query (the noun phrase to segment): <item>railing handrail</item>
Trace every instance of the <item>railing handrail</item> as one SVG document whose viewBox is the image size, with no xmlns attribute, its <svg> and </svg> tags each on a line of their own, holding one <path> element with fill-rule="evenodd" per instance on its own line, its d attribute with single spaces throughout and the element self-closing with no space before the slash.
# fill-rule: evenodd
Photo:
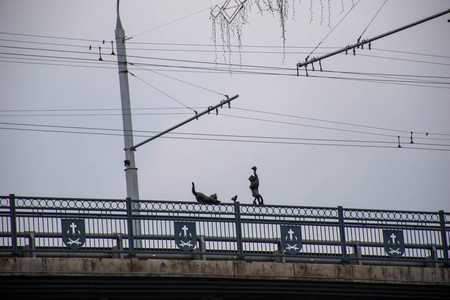
<svg viewBox="0 0 450 300">
<path fill-rule="evenodd" d="M 247 255 L 254 255 L 273 252 L 275 256 L 287 257 L 292 254 L 286 251 L 286 245 L 281 245 L 287 237 L 279 236 L 283 226 L 291 226 L 304 236 L 300 238 L 300 244 L 287 245 L 296 249 L 304 247 L 297 255 L 319 255 L 320 259 L 328 256 L 339 257 L 345 262 L 356 259 L 369 259 L 402 260 L 394 254 L 401 251 L 396 248 L 392 257 L 384 255 L 381 248 L 387 249 L 385 231 L 405 232 L 403 243 L 404 251 L 408 251 L 408 260 L 413 261 L 417 252 L 417 261 L 423 261 L 426 250 L 430 250 L 430 257 L 437 263 L 449 266 L 450 214 L 443 211 L 407 211 L 364 209 L 336 207 L 323 207 L 280 205 L 258 205 L 235 203 L 208 204 L 189 201 L 110 199 L 40 197 L 18 196 L 12 194 L 8 196 L 0 196 L 0 224 L 9 224 L 8 228 L 0 228 L 0 252 L 11 250 L 12 255 L 18 255 L 22 252 L 32 250 L 24 248 L 24 240 L 29 236 L 36 240 L 48 238 L 49 245 L 36 245 L 34 251 L 51 251 L 52 247 L 61 251 L 63 235 L 60 224 L 65 219 L 79 219 L 86 220 L 88 228 L 84 238 L 94 241 L 83 250 L 98 248 L 102 251 L 112 244 L 105 240 L 123 239 L 126 246 L 120 245 L 119 251 L 133 256 L 144 251 L 168 251 L 172 253 L 185 253 L 174 246 L 177 242 L 173 232 L 175 222 L 184 222 L 198 224 L 199 252 L 205 254 L 228 253 L 242 259 Z M 162 240 L 167 243 L 158 247 L 157 240 Z M 356 246 L 366 250 L 356 254 Z M 91 246 L 97 243 L 102 246 Z"/>
</svg>

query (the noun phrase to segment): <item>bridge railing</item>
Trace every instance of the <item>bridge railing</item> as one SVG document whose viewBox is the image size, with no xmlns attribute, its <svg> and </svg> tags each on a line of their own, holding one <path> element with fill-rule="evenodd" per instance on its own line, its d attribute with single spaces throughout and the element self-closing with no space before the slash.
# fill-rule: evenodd
<svg viewBox="0 0 450 300">
<path fill-rule="evenodd" d="M 206 204 L 194 202 L 98 199 L 51 198 L 21 197 L 10 195 L 0 197 L 0 255 L 27 256 L 75 256 L 131 257 L 205 259 L 238 259 L 284 261 L 345 262 L 359 264 L 415 264 L 431 266 L 449 266 L 450 214 L 443 212 L 426 212 L 349 209 L 338 207 L 309 207 L 241 204 L 237 202 L 221 204 Z"/>
</svg>

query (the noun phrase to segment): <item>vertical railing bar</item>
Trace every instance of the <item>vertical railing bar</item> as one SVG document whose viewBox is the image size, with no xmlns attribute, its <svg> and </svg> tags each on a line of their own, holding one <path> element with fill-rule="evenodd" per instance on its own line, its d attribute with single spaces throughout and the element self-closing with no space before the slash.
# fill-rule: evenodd
<svg viewBox="0 0 450 300">
<path fill-rule="evenodd" d="M 448 247 L 449 245 L 448 244 L 446 232 L 445 219 L 444 211 L 440 209 L 439 213 L 441 232 L 441 239 L 443 250 L 444 264 L 447 268 L 450 264 L 449 263 L 449 258 L 448 251 L 449 251 Z"/>
<path fill-rule="evenodd" d="M 414 241 L 414 243 L 425 244 L 428 242 L 429 232 L 422 229 L 419 233 L 415 230 L 414 229 L 415 236 L 419 236 L 419 241 Z M 414 252 L 416 252 L 418 255 L 420 252 L 420 255 L 424 256 L 424 250 L 423 248 L 421 249 L 415 249 Z M 428 224 L 429 223 L 425 222 L 419 225 L 428 227 Z"/>
<path fill-rule="evenodd" d="M 238 255 L 238 259 L 240 260 L 244 259 L 243 249 L 242 232 L 241 214 L 240 211 L 240 203 L 237 201 L 234 202 L 235 213 L 236 233 L 237 245 Z"/>
<path fill-rule="evenodd" d="M 129 254 L 130 258 L 135 256 L 134 247 L 133 225 L 133 220 L 134 222 L 133 216 L 132 205 L 132 201 L 130 197 L 126 198 L 127 208 L 128 231 Z"/>
<path fill-rule="evenodd" d="M 9 197 L 10 205 L 10 219 L 12 238 L 12 256 L 18 256 L 19 253 L 17 243 L 17 237 L 16 218 L 15 199 L 15 195 L 10 193 Z"/>
<path fill-rule="evenodd" d="M 362 221 L 361 220 L 361 225 L 360 234 L 358 234 L 358 238 L 360 242 L 365 242 L 366 240 L 367 229 L 364 228 L 364 224 L 366 224 Z M 361 246 L 359 248 L 361 258 L 363 255 L 363 247 Z M 362 238 L 359 238 L 360 237 Z"/>
<path fill-rule="evenodd" d="M 344 222 L 343 210 L 342 206 L 338 206 L 339 224 L 340 230 L 341 248 L 341 252 L 343 264 L 348 262 L 347 258 L 346 243 L 345 233 Z"/>
<path fill-rule="evenodd" d="M 28 232 L 32 233 L 30 232 L 35 231 L 34 228 L 34 226 L 31 226 L 31 222 L 30 224 L 31 218 L 27 218 L 28 224 Z"/>
</svg>

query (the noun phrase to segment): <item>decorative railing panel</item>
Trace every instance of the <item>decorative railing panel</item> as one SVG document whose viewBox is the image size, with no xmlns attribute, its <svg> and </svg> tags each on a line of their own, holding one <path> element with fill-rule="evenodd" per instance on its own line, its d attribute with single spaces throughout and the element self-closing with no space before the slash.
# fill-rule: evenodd
<svg viewBox="0 0 450 300">
<path fill-rule="evenodd" d="M 0 255 L 27 256 L 89 256 L 126 257 L 130 256 L 208 259 L 257 259 L 334 262 L 338 261 L 363 264 L 372 263 L 423 264 L 435 266 L 449 266 L 450 214 L 442 212 L 423 212 L 311 207 L 239 204 L 239 202 L 224 204 L 207 204 L 195 202 L 161 201 L 140 201 L 104 199 L 45 198 L 21 197 L 11 196 L 0 196 Z"/>
</svg>

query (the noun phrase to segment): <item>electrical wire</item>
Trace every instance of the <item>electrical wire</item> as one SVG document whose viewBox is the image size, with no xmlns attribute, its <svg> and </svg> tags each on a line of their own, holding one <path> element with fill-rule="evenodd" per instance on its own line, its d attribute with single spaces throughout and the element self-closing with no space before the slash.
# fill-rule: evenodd
<svg viewBox="0 0 450 300">
<path fill-rule="evenodd" d="M 361 81 L 375 83 L 380 83 L 398 85 L 414 86 L 419 87 L 436 88 L 449 89 L 449 87 L 436 85 L 450 85 L 446 82 L 433 82 L 413 81 L 390 79 L 376 79 L 366 78 L 344 77 L 328 76 L 309 74 L 308 76 L 300 74 L 272 72 L 252 71 L 241 69 L 220 68 L 208 67 L 198 67 L 183 65 L 151 64 L 152 63 L 133 63 L 134 66 L 140 65 L 156 67 L 165 69 L 166 70 L 158 69 L 158 71 L 168 72 L 173 71 L 180 72 L 203 73 L 218 73 L 252 75 L 279 76 L 298 77 L 305 77 L 340 80 Z M 92 59 L 85 59 L 66 57 L 45 56 L 41 55 L 24 54 L 8 53 L 0 52 L 0 54 L 31 57 L 67 59 L 73 62 L 95 62 L 98 60 Z M 32 63 L 28 62 L 27 64 L 37 64 L 42 65 L 88 67 L 92 67 L 93 66 L 82 65 L 73 65 L 41 62 L 39 63 Z M 16 63 L 20 63 L 24 64 L 26 62 L 8 61 L 4 61 L 2 62 Z M 115 62 L 102 60 L 106 63 L 117 63 Z M 94 66 L 96 68 L 107 68 L 109 67 Z M 112 65 L 109 69 L 116 69 Z M 316 72 L 315 74 L 320 74 Z"/>
<path fill-rule="evenodd" d="M 150 69 L 139 66 L 132 63 L 130 63 L 130 65 L 135 66 L 143 70 L 152 72 L 153 73 L 176 81 L 181 82 L 188 85 L 199 88 L 200 89 L 208 91 L 222 96 L 227 96 L 227 95 L 210 89 L 194 84 L 177 78 L 163 74 L 159 72 L 154 71 Z"/>
<path fill-rule="evenodd" d="M 93 117 L 114 116 L 118 116 L 123 114 L 121 113 L 113 113 L 95 114 L 92 113 L 88 114 L 8 114 L 4 114 L 0 115 L 0 117 Z M 177 113 L 134 113 L 133 116 L 157 116 L 178 115 L 193 115 L 190 113 L 186 113 L 181 112 Z"/>
<path fill-rule="evenodd" d="M 257 48 L 280 49 L 276 52 L 270 51 L 271 52 L 261 51 L 251 51 L 248 53 L 255 54 L 259 53 L 264 54 L 268 54 L 272 53 L 277 54 L 283 54 L 283 49 L 308 49 L 315 48 L 312 46 L 285 46 L 285 47 L 277 45 L 217 45 L 193 43 L 169 43 L 147 42 L 127 42 L 128 45 L 145 45 L 179 47 L 177 46 L 186 47 L 208 47 L 213 50 L 206 50 L 213 53 L 217 51 L 213 48 L 225 46 L 238 49 L 234 51 L 245 53 L 245 48 Z M 420 56 L 442 58 L 449 59 L 450 56 L 441 55 L 426 53 L 420 53 L 408 51 L 404 51 L 389 49 L 375 48 L 373 47 L 371 51 L 379 51 L 391 53 L 396 53 Z M 39 41 L 32 41 L 0 39 L 0 41 L 5 41 L 27 43 L 49 45 L 68 47 L 86 48 L 90 47 L 87 45 L 54 43 L 50 43 Z M 26 35 L 24 36 L 40 37 L 44 37 L 56 39 L 72 40 L 94 42 L 103 45 L 106 40 L 95 40 L 81 39 L 33 35 Z M 127 47 L 127 51 L 138 51 L 145 50 L 149 51 L 153 49 L 145 48 L 137 48 Z M 190 52 L 195 50 L 183 48 L 174 50 L 179 51 Z M 319 47 L 323 49 L 335 50 L 341 47 Z M 25 35 L 21 34 L 0 32 L 0 34 Z M 288 52 L 287 53 L 295 54 L 300 52 Z M 167 51 L 173 51 L 173 49 L 163 49 Z M 199 52 L 204 52 L 205 50 L 199 50 Z M 162 49 L 155 49 L 156 50 L 164 50 Z"/>
<path fill-rule="evenodd" d="M 382 8 L 383 8 L 387 1 L 387 0 L 384 1 L 384 2 L 379 9 L 375 15 L 364 30 L 363 31 L 358 39 L 359 42 L 360 40 L 364 34 L 373 22 L 380 12 Z"/>
<path fill-rule="evenodd" d="M 269 70 L 280 70 L 285 71 L 294 72 L 294 68 L 275 67 L 271 66 L 251 65 L 243 65 L 245 64 L 234 65 L 230 64 L 213 62 L 190 60 L 174 59 L 158 57 L 138 56 L 130 56 L 131 58 L 144 59 L 158 60 L 160 61 L 165 60 L 163 61 L 179 62 L 193 64 L 204 64 L 213 66 L 227 66 L 229 72 L 230 67 L 237 67 L 241 69 L 240 71 L 243 72 L 242 68 L 255 68 Z M 94 55 L 99 55 L 92 52 L 84 52 L 78 51 L 62 50 L 39 48 L 20 47 L 4 46 L 0 46 L 1 47 L 15 49 L 29 50 L 38 51 L 50 51 L 57 52 Z M 376 58 L 391 59 L 402 61 L 414 62 L 423 63 L 434 64 L 446 66 L 450 65 L 446 63 L 415 60 L 400 58 L 394 58 L 390 57 L 359 54 L 361 56 L 367 56 Z M 75 59 L 80 60 L 80 58 L 69 57 L 40 55 L 13 53 L 8 53 L 2 52 L 2 54 L 7 55 L 16 55 L 46 58 L 61 59 Z M 136 66 L 138 66 L 143 63 L 132 63 Z M 108 63 L 115 63 L 115 61 L 108 61 Z M 92 62 L 95 60 L 87 60 Z M 106 52 L 104 56 L 108 55 Z M 430 82 L 432 84 L 434 83 Z"/>
<path fill-rule="evenodd" d="M 268 115 L 300 119 L 308 120 L 317 122 L 321 122 L 339 125 L 349 126 L 361 128 L 372 129 L 376 130 L 387 131 L 396 133 L 388 136 L 394 137 L 400 134 L 410 134 L 411 131 L 381 127 L 364 125 L 360 124 L 327 120 L 300 116 L 281 113 L 263 111 L 259 110 L 252 109 L 248 109 L 234 106 L 233 109 L 238 111 L 242 111 L 251 112 Z M 439 133 L 431 132 L 420 132 L 414 131 L 415 134 L 427 135 L 426 139 L 437 140 L 450 140 L 450 139 L 432 138 L 427 136 L 450 136 L 450 134 Z M 422 139 L 419 137 L 415 137 L 415 139 Z M 404 139 L 408 137 L 403 136 Z M 320 129 L 326 129 L 325 127 Z"/>
<path fill-rule="evenodd" d="M 223 66 L 235 66 L 240 68 L 244 67 L 255 68 L 262 68 L 284 70 L 296 70 L 295 68 L 275 67 L 271 66 L 251 65 L 241 64 L 235 65 L 227 63 L 223 63 L 193 60 L 179 59 L 174 59 L 162 57 L 158 57 L 137 55 L 128 55 L 128 57 L 136 59 L 156 60 L 160 60 L 178 62 L 198 64 L 216 65 Z M 10 46 L 0 45 L 0 48 L 4 48 L 37 51 L 55 52 L 76 54 L 89 55 L 99 55 L 99 53 L 82 51 L 76 51 L 56 49 L 41 48 L 23 47 Z M 359 56 L 370 57 L 395 60 L 402 61 L 433 64 L 448 66 L 448 63 L 419 60 L 381 56 L 362 54 L 358 53 Z M 101 53 L 103 56 L 112 55 L 113 54 L 105 53 Z"/>
<path fill-rule="evenodd" d="M 325 40 L 339 25 L 348 15 L 356 6 L 358 3 L 359 5 L 360 0 L 358 0 L 358 2 L 352 6 L 352 7 L 344 16 L 330 31 L 318 44 L 307 56 L 305 60 L 306 62 L 308 59 L 318 48 Z"/>
<path fill-rule="evenodd" d="M 192 108 L 188 106 L 183 103 L 165 92 L 153 85 L 139 77 L 134 74 L 130 72 L 128 72 L 130 75 L 136 78 L 142 82 L 146 84 L 164 95 L 181 105 L 186 108 L 196 113 L 196 111 Z"/>
<path fill-rule="evenodd" d="M 155 30 L 159 29 L 168 25 L 172 24 L 190 17 L 198 14 L 205 11 L 210 9 L 209 5 L 208 7 L 199 11 L 195 12 L 183 17 L 177 19 L 164 24 L 158 26 L 145 31 L 128 38 L 129 39 L 135 38 L 142 35 Z"/>
<path fill-rule="evenodd" d="M 250 117 L 246 117 L 226 114 L 222 113 L 221 116 L 249 120 L 266 122 L 287 125 L 291 125 L 312 128 L 330 130 L 337 131 L 354 133 L 372 135 L 388 137 L 397 137 L 397 135 L 393 135 L 377 133 L 354 130 L 337 128 L 329 127 L 314 125 L 305 124 L 274 120 L 258 118 Z"/>
<path fill-rule="evenodd" d="M 210 134 L 211 137 L 205 137 L 209 134 L 201 134 L 204 137 L 168 136 L 162 137 L 163 138 L 173 139 L 192 140 L 206 141 L 233 142 L 272 144 L 297 145 L 331 146 L 340 147 L 383 148 L 393 149 L 397 148 L 419 150 L 450 151 L 450 149 L 438 148 L 432 148 L 414 147 L 414 144 L 403 144 L 400 148 L 396 142 L 376 141 L 347 140 L 325 139 L 295 138 L 273 137 L 249 136 L 219 135 L 215 134 Z M 0 130 L 14 130 L 34 132 L 64 133 L 69 134 L 83 134 L 105 136 L 123 136 L 122 134 L 116 133 L 102 133 L 94 132 L 61 130 L 39 129 L 16 128 L 0 127 Z M 437 146 L 450 147 L 449 145 L 418 143 L 418 145 L 427 146 Z M 200 134 L 192 133 L 177 133 L 179 134 L 199 136 Z M 43 125 L 41 126 L 56 127 L 60 128 L 65 126 L 59 126 Z M 148 137 L 144 135 L 133 135 L 136 137 Z M 66 127 L 69 128 L 84 129 L 81 127 Z M 94 130 L 112 130 L 110 129 L 102 129 L 98 128 Z M 381 145 L 376 145 L 379 144 L 388 144 L 393 146 Z"/>
<path fill-rule="evenodd" d="M 84 116 L 84 117 L 89 116 L 117 116 L 122 114 L 120 113 L 92 113 L 90 112 L 107 111 L 119 111 L 122 109 L 60 109 L 42 110 L 0 110 L 0 112 L 6 113 L 8 114 L 0 114 L 0 117 L 33 117 L 40 116 L 38 117 Z M 325 123 L 363 128 L 375 130 L 392 132 L 393 134 L 383 136 L 395 137 L 401 134 L 410 134 L 411 131 L 358 124 L 320 119 L 279 113 L 262 111 L 253 109 L 248 109 L 237 107 L 233 107 L 233 109 L 239 111 L 250 112 L 286 118 L 293 118 Z M 316 128 L 367 134 L 381 135 L 376 133 L 353 130 L 349 131 L 344 129 L 321 126 L 316 126 L 307 124 L 293 123 L 267 119 L 244 117 L 239 117 L 244 119 L 260 121 L 264 121 L 276 123 L 293 125 Z M 190 113 L 140 113 L 135 111 L 154 110 L 179 110 L 182 108 L 138 108 L 132 109 L 134 116 L 149 115 L 155 115 L 159 116 L 170 115 L 186 115 Z M 440 138 L 436 138 L 433 136 L 450 136 L 450 134 L 437 133 L 431 132 L 419 132 L 415 131 L 416 136 L 413 138 L 417 140 L 423 139 L 430 140 L 450 140 L 450 139 Z M 0 123 L 1 124 L 40 126 L 40 125 L 31 124 L 9 123 Z M 16 114 L 25 112 L 30 113 L 41 113 L 39 114 Z M 50 112 L 53 114 L 42 114 L 42 112 Z M 70 114 L 59 114 L 62 112 L 70 112 Z M 425 138 L 416 135 L 421 135 L 428 136 Z M 196 110 L 202 107 L 194 107 Z M 408 136 L 402 136 L 402 138 L 408 138 Z M 86 112 L 82 114 L 78 112 Z"/>
<path fill-rule="evenodd" d="M 83 41 L 92 42 L 101 42 L 101 40 L 86 39 L 76 38 L 62 37 L 43 35 L 26 34 L 20 33 L 2 32 L 0 32 L 0 34 L 7 35 L 23 36 L 37 38 L 59 39 L 64 40 Z"/>
</svg>

